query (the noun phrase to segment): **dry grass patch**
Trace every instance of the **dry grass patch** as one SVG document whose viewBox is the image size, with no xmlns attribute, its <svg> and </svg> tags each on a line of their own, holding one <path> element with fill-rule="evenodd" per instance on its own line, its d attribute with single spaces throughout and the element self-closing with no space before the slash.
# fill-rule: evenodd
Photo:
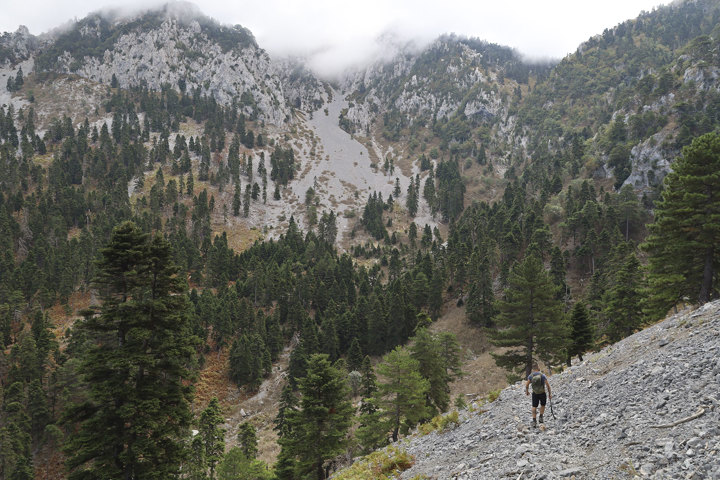
<svg viewBox="0 0 720 480">
<path fill-rule="evenodd" d="M 72 293 L 68 300 L 67 306 L 57 303 L 48 310 L 48 315 L 53 325 L 53 332 L 57 339 L 62 341 L 67 331 L 74 323 L 79 316 L 78 312 L 89 307 L 92 302 L 92 296 L 90 292 L 79 292 Z"/>
<path fill-rule="evenodd" d="M 196 412 L 202 411 L 209 403 L 212 397 L 217 397 L 223 407 L 226 408 L 228 404 L 228 398 L 232 390 L 237 391 L 237 387 L 230 381 L 229 374 L 229 349 L 226 346 L 219 351 L 212 351 L 205 356 L 205 362 L 203 367 L 195 384 L 195 392 L 193 402 L 193 407 Z"/>
<path fill-rule="evenodd" d="M 231 225 L 230 229 L 226 224 L 224 229 L 213 229 L 213 235 L 221 234 L 223 231 L 227 234 L 228 245 L 231 249 L 238 253 L 248 249 L 258 240 L 262 240 L 263 236 L 261 231 L 255 228 L 249 228 L 244 224 Z"/>
<path fill-rule="evenodd" d="M 44 155 L 34 155 L 32 159 L 33 163 L 34 163 L 44 168 L 48 168 L 52 162 L 53 160 L 53 155 L 52 153 L 48 153 Z"/>
<path fill-rule="evenodd" d="M 470 325 L 465 316 L 465 308 L 455 306 L 454 299 L 445 305 L 445 312 L 430 328 L 435 331 L 446 331 L 455 334 L 466 356 L 462 367 L 465 375 L 451 384 L 451 396 L 454 398 L 461 394 L 467 400 L 471 400 L 475 396 L 479 397 L 489 394 L 492 390 L 502 389 L 508 385 L 505 370 L 497 366 L 489 353 L 497 351 L 488 341 L 480 329 Z"/>
</svg>

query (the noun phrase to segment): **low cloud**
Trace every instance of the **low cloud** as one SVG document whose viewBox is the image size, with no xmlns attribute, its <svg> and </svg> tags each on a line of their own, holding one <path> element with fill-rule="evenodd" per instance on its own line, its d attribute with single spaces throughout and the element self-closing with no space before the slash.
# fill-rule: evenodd
<svg viewBox="0 0 720 480">
<path fill-rule="evenodd" d="M 174 12 L 202 13 L 224 24 L 239 24 L 250 29 L 260 45 L 272 55 L 302 57 L 318 73 L 327 77 L 336 76 L 345 70 L 388 54 L 399 45 L 424 45 L 441 34 L 452 33 L 481 39 L 514 48 L 530 59 L 561 58 L 573 51 L 585 40 L 660 4 L 659 0 L 607 0 L 603 2 L 579 2 L 575 0 L 549 0 L 545 2 L 526 0 L 513 0 L 502 2 L 482 0 L 471 2 L 460 0 L 367 0 L 363 2 L 339 2 L 335 0 L 251 0 L 228 2 L 221 0 L 198 1 L 197 10 L 183 2 L 171 2 L 170 7 Z M 0 20 L 0 31 L 14 31 L 21 24 L 28 26 L 33 34 L 49 30 L 73 18 L 80 18 L 99 9 L 107 15 L 117 18 L 160 6 L 160 1 L 124 1 L 119 8 L 117 0 L 110 0 L 100 6 L 96 0 L 71 0 L 60 2 L 49 0 L 26 0 L 22 2 L 7 2 Z"/>
</svg>

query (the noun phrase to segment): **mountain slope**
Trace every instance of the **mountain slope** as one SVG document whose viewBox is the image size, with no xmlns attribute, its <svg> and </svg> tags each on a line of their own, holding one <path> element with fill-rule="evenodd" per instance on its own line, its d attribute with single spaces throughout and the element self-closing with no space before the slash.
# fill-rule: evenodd
<svg viewBox="0 0 720 480">
<path fill-rule="evenodd" d="M 588 357 L 585 361 L 549 378 L 553 393 L 554 419 L 547 408 L 545 430 L 530 428 L 530 399 L 524 395 L 524 384 L 518 383 L 503 390 L 497 400 L 473 413 L 466 411 L 461 414 L 461 425 L 454 430 L 411 439 L 402 447 L 415 457 L 415 465 L 399 477 L 407 480 L 421 474 L 433 479 L 538 478 L 554 479 L 571 477 L 592 479 L 631 478 L 637 473 L 644 478 L 720 478 L 720 342 L 720 301 L 715 301 L 695 310 L 686 310 Z"/>
<path fill-rule="evenodd" d="M 325 92 L 318 81 L 304 81 L 302 91 L 297 88 L 295 78 L 310 79 L 310 75 L 296 65 L 286 67 L 275 62 L 259 47 L 250 31 L 238 25 L 232 27 L 224 26 L 203 15 L 192 5 L 179 2 L 129 18 L 115 17 L 111 13 L 93 14 L 81 20 L 47 44 L 37 56 L 37 70 L 77 74 L 83 77 L 108 84 L 115 79 L 124 88 L 144 86 L 156 91 L 167 85 L 174 89 L 212 96 L 219 102 L 226 105 L 235 104 L 252 119 L 256 118 L 279 126 L 289 120 L 292 106 L 298 107 L 311 101 L 319 101 Z M 285 92 L 284 79 L 289 82 L 289 97 Z"/>
</svg>

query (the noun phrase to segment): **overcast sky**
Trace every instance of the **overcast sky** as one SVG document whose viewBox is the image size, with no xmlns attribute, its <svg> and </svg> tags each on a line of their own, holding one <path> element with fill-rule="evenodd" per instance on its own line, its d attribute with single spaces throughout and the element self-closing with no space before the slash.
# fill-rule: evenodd
<svg viewBox="0 0 720 480">
<path fill-rule="evenodd" d="M 513 47 L 531 58 L 561 58 L 574 51 L 581 42 L 623 21 L 668 2 L 660 0 L 606 0 L 602 1 L 568 0 L 354 0 L 196 0 L 196 4 L 202 12 L 225 24 L 241 24 L 252 31 L 261 46 L 273 55 L 290 54 L 306 56 L 317 70 L 329 74 L 380 53 L 376 38 L 389 33 L 401 41 L 412 39 L 422 44 L 445 32 L 470 36 Z M 101 0 L 0 0 L 0 31 L 15 31 L 19 25 L 26 25 L 33 34 L 43 33 L 61 24 L 105 7 L 145 8 L 149 5 L 164 3 L 154 0 L 137 1 Z"/>
</svg>

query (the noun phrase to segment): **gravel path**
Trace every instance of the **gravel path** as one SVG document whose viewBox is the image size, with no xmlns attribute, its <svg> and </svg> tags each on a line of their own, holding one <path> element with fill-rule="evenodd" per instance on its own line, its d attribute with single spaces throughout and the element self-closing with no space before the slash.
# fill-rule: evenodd
<svg viewBox="0 0 720 480">
<path fill-rule="evenodd" d="M 553 390 L 555 421 L 547 410 L 545 430 L 530 428 L 530 403 L 524 392 L 524 383 L 518 383 L 503 390 L 498 400 L 474 413 L 461 412 L 461 425 L 452 431 L 411 438 L 402 446 L 416 457 L 416 464 L 400 476 L 404 480 L 423 475 L 431 479 L 549 479 L 568 478 L 585 479 L 642 478 L 665 479 L 720 479 L 720 300 L 693 311 L 687 310 L 586 358 L 583 362 L 549 378 Z"/>
</svg>

